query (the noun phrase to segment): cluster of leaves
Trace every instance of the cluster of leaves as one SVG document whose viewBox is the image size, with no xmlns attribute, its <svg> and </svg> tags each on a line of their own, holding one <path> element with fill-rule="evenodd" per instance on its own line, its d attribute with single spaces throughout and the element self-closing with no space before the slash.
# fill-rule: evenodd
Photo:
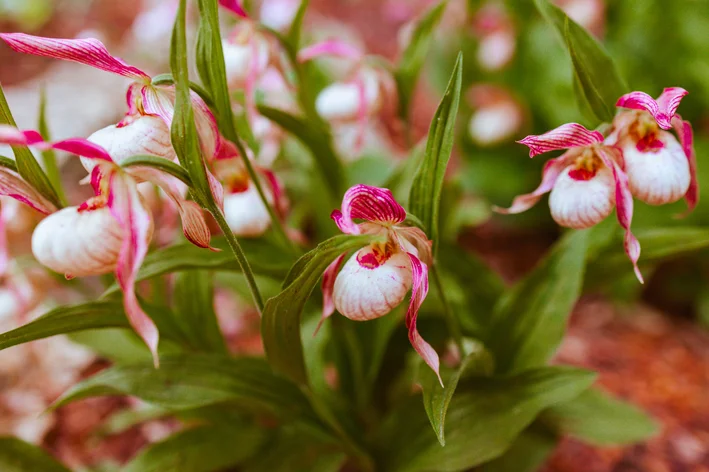
<svg viewBox="0 0 709 472">
<path fill-rule="evenodd" d="M 155 417 L 176 416 L 189 427 L 145 449 L 125 467 L 126 471 L 171 470 L 202 472 L 236 467 L 245 471 L 337 471 L 346 464 L 361 471 L 460 471 L 479 466 L 486 472 L 533 471 L 565 434 L 597 445 L 622 444 L 646 439 L 657 429 L 653 421 L 636 408 L 591 387 L 596 374 L 582 369 L 548 365 L 563 337 L 570 312 L 583 290 L 614 282 L 630 270 L 612 224 L 565 234 L 530 274 L 510 288 L 473 255 L 456 245 L 457 228 L 449 232 L 451 215 L 442 208 L 446 170 L 456 137 L 456 121 L 467 76 L 460 53 L 456 58 L 443 97 L 430 126 L 426 143 L 380 181 L 392 189 L 434 242 L 433 290 L 422 310 L 421 328 L 441 353 L 455 340 L 460 359 L 454 367 L 442 367 L 444 385 L 412 355 L 399 325 L 400 311 L 368 323 L 354 323 L 338 316 L 312 337 L 318 314 L 317 297 L 311 297 L 324 269 L 339 255 L 368 243 L 371 236 L 332 236 L 334 229 L 327 217 L 354 176 L 381 177 L 341 163 L 333 148 L 330 130 L 313 107 L 313 70 L 293 60 L 300 45 L 302 19 L 309 1 L 304 0 L 289 35 L 272 32 L 293 62 L 303 116 L 261 106 L 258 111 L 287 131 L 311 154 L 307 203 L 311 206 L 318 245 L 302 256 L 279 233 L 258 240 L 236 241 L 211 196 L 191 110 L 185 26 L 186 0 L 181 0 L 173 34 L 171 66 L 178 97 L 171 137 L 182 167 L 171 170 L 189 184 L 194 198 L 214 215 L 225 234 L 213 243 L 224 252 L 208 252 L 183 243 L 150 252 L 141 269 L 138 280 L 158 280 L 167 274 L 177 273 L 173 300 L 141 300 L 162 335 L 160 368 L 155 370 L 147 352 L 133 344 L 112 348 L 101 341 L 106 333 L 114 339 L 133 340 L 121 304 L 113 299 L 117 287 L 109 287 L 101 300 L 53 310 L 20 328 L 0 335 L 0 349 L 69 332 L 115 362 L 113 366 L 71 388 L 53 405 L 54 409 L 83 398 L 107 395 L 132 395 L 155 407 Z M 581 110 L 593 124 L 609 119 L 616 98 L 628 89 L 611 59 L 597 41 L 547 0 L 535 0 L 539 12 L 560 35 L 571 59 L 573 83 Z M 248 139 L 232 111 L 226 83 L 216 0 L 199 0 L 200 26 L 196 59 L 203 90 L 218 119 L 221 133 L 239 146 Z M 266 359 L 229 356 L 213 308 L 215 281 L 224 276 L 251 295 L 262 314 L 261 329 Z M 421 19 L 395 72 L 401 99 L 400 116 L 408 118 L 411 95 L 446 4 L 442 2 Z M 636 232 L 643 244 L 644 265 L 709 246 L 709 228 L 677 227 L 669 229 L 641 229 Z M 39 449 L 8 437 L 0 442 L 0 469 L 67 471 Z M 52 201 L 61 202 L 49 178 L 26 149 L 16 148 L 16 170 Z M 333 365 L 338 373 L 337 388 L 325 382 L 325 371 Z M 5 106 L 0 119 L 11 124 L 12 118 Z M 422 393 L 411 393 L 413 384 L 421 385 Z"/>
</svg>

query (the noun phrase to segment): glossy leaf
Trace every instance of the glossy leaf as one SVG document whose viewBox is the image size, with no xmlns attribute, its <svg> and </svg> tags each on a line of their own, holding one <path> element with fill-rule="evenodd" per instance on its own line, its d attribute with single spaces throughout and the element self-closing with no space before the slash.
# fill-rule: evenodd
<svg viewBox="0 0 709 472">
<path fill-rule="evenodd" d="M 535 0 L 536 6 L 547 21 L 555 28 L 562 38 L 570 55 L 573 67 L 574 79 L 577 83 L 576 91 L 581 93 L 580 100 L 588 104 L 588 108 L 592 111 L 599 122 L 607 122 L 611 121 L 616 111 L 615 103 L 620 96 L 629 91 L 627 86 L 618 71 L 612 59 L 599 43 L 584 29 L 572 20 L 558 7 L 554 5 L 548 0 Z M 587 108 L 582 105 L 582 111 Z"/>
<path fill-rule="evenodd" d="M 234 467 L 255 454 L 266 440 L 266 431 L 251 425 L 239 424 L 234 425 L 224 424 L 199 426 L 179 432 L 160 442 L 146 446 L 140 453 L 121 470 L 125 472 L 161 472 L 168 471 L 191 472 L 208 472 L 219 471 Z"/>
<path fill-rule="evenodd" d="M 181 410 L 197 408 L 224 402 L 235 402 L 241 406 L 269 412 L 292 419 L 297 418 L 313 421 L 309 404 L 297 387 L 283 378 L 274 375 L 263 360 L 252 358 L 232 358 L 214 354 L 192 354 L 183 356 L 173 356 L 161 358 L 160 369 L 155 369 L 150 362 L 127 365 L 117 365 L 103 371 L 81 382 L 70 389 L 52 406 L 56 408 L 83 398 L 111 395 L 130 395 L 138 397 L 148 403 L 170 410 Z"/>
<path fill-rule="evenodd" d="M 278 109 L 259 105 L 258 109 L 260 114 L 272 121 L 296 138 L 309 149 L 317 167 L 322 173 L 333 201 L 338 202 L 344 192 L 345 171 L 333 148 L 332 137 L 330 131 L 320 123 L 300 117 Z"/>
<path fill-rule="evenodd" d="M 533 423 L 530 427 L 523 431 L 515 440 L 507 451 L 499 457 L 489 462 L 482 465 L 479 472 L 537 472 L 556 447 L 559 441 L 556 435 Z"/>
<path fill-rule="evenodd" d="M 300 258 L 294 265 L 287 279 L 290 282 L 279 295 L 268 300 L 263 312 L 261 330 L 264 345 L 269 362 L 274 369 L 286 375 L 298 383 L 307 384 L 307 377 L 303 355 L 300 331 L 301 315 L 306 302 L 318 281 L 329 264 L 342 253 L 364 246 L 373 240 L 373 236 L 368 235 L 360 236 L 338 235 L 320 244 L 314 249 Z"/>
<path fill-rule="evenodd" d="M 585 442 L 600 446 L 604 446 L 630 444 L 650 439 L 659 432 L 659 425 L 645 413 L 637 407 L 624 401 L 614 398 L 608 394 L 596 389 L 590 389 L 572 400 L 554 406 L 543 413 L 542 418 L 543 423 L 561 435 L 568 435 Z"/>
<path fill-rule="evenodd" d="M 441 446 L 446 445 L 444 430 L 446 414 L 461 377 L 467 375 L 476 375 L 481 376 L 493 374 L 494 362 L 489 352 L 481 344 L 477 343 L 471 346 L 471 352 L 465 356 L 458 367 L 451 372 L 444 371 L 442 376 L 445 387 L 442 387 L 435 373 L 430 369 L 419 369 L 419 381 L 423 389 L 423 401 L 425 410 Z"/>
<path fill-rule="evenodd" d="M 41 152 L 45 172 L 53 188 L 56 192 L 59 199 L 63 204 L 66 204 L 66 196 L 63 189 L 60 172 L 57 163 L 57 157 L 54 149 L 49 148 Z M 46 90 L 43 86 L 40 90 L 40 99 L 38 123 L 37 129 L 43 138 L 47 141 L 53 141 L 46 118 Z"/>
<path fill-rule="evenodd" d="M 227 348 L 219 326 L 214 308 L 214 286 L 211 273 L 204 271 L 188 271 L 177 274 L 173 293 L 175 317 L 175 322 L 180 330 L 191 345 L 203 352 L 227 353 Z"/>
<path fill-rule="evenodd" d="M 495 307 L 489 333 L 485 344 L 495 357 L 497 373 L 519 372 L 526 369 L 543 365 L 548 361 L 555 352 L 562 339 L 569 315 L 581 292 L 587 252 L 593 229 L 580 231 L 571 231 L 564 236 L 534 270 L 502 297 Z"/>
<path fill-rule="evenodd" d="M 417 80 L 429 51 L 434 31 L 440 20 L 448 2 L 444 0 L 425 13 L 415 27 L 412 33 L 411 40 L 404 51 L 398 64 L 394 76 L 397 84 L 399 101 L 399 114 L 402 119 L 408 120 L 410 111 L 410 101 L 413 97 Z"/>
<path fill-rule="evenodd" d="M 138 155 L 129 157 L 123 160 L 120 165 L 124 168 L 137 167 L 148 167 L 156 169 L 171 175 L 177 178 L 191 188 L 192 183 L 188 172 L 181 166 L 163 157 L 147 155 Z"/>
<path fill-rule="evenodd" d="M 70 470 L 57 461 L 41 448 L 23 441 L 17 438 L 5 436 L 0 438 L 0 469 L 4 472 L 70 472 Z"/>
<path fill-rule="evenodd" d="M 452 150 L 455 138 L 454 134 L 462 83 L 462 54 L 459 54 L 445 94 L 434 116 L 429 130 L 424 159 L 416 174 L 410 193 L 409 204 L 409 210 L 421 220 L 425 226 L 428 237 L 436 243 L 438 239 L 438 218 L 440 201 L 445 173 Z"/>
<path fill-rule="evenodd" d="M 445 448 L 441 446 L 431 431 L 429 420 L 420 407 L 419 399 L 415 397 L 401 403 L 384 422 L 375 439 L 380 448 L 378 457 L 380 469 L 389 472 L 417 472 L 421 471 L 456 472 L 468 469 L 498 457 L 511 446 L 517 437 L 535 418 L 543 410 L 551 406 L 574 398 L 592 384 L 595 373 L 566 367 L 542 367 L 508 377 L 492 378 L 482 377 L 461 381 L 448 409 Z"/>
<path fill-rule="evenodd" d="M 60 200 L 49 179 L 29 149 L 25 146 L 12 146 L 17 168 L 19 174 L 43 196 L 58 208 L 62 207 Z M 0 124 L 5 124 L 17 127 L 8 105 L 2 87 L 0 85 Z"/>
</svg>

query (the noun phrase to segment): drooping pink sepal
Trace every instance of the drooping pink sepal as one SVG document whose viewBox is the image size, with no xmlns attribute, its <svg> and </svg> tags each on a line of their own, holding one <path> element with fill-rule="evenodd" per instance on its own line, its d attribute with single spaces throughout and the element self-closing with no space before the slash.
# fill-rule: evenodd
<svg viewBox="0 0 709 472">
<path fill-rule="evenodd" d="M 670 88 L 665 88 L 659 98 L 655 100 L 646 93 L 637 91 L 626 94 L 618 99 L 616 106 L 630 109 L 643 110 L 647 111 L 653 116 L 660 127 L 668 131 L 672 126 L 672 120 L 683 97 L 689 93 L 685 89 L 678 87 L 672 87 Z"/>
<path fill-rule="evenodd" d="M 596 151 L 606 167 L 612 170 L 615 183 L 615 194 L 617 218 L 620 225 L 625 230 L 624 241 L 625 251 L 633 265 L 634 271 L 636 276 L 641 283 L 644 283 L 643 277 L 639 269 L 638 264 L 641 250 L 640 243 L 631 231 L 631 224 L 633 215 L 634 205 L 633 197 L 631 192 L 627 175 L 618 163 L 616 158 L 614 158 L 613 153 L 620 153 L 618 149 L 607 147 L 601 147 Z"/>
<path fill-rule="evenodd" d="M 409 331 L 409 340 L 416 351 L 424 361 L 436 374 L 442 387 L 443 383 L 439 373 L 440 363 L 439 358 L 436 352 L 420 335 L 417 329 L 417 317 L 419 309 L 427 295 L 429 286 L 428 281 L 428 267 L 415 255 L 411 253 L 407 253 L 411 263 L 412 279 L 411 299 L 406 316 L 406 325 Z"/>
<path fill-rule="evenodd" d="M 406 211 L 394 198 L 390 190 L 366 185 L 360 184 L 349 188 L 344 196 L 341 209 L 332 211 L 331 217 L 343 233 L 350 234 L 360 234 L 360 229 L 353 219 L 360 219 L 370 222 L 385 224 L 395 224 L 404 221 L 406 217 Z"/>
<path fill-rule="evenodd" d="M 523 212 L 535 205 L 544 195 L 552 190 L 558 178 L 566 167 L 570 166 L 569 154 L 564 154 L 558 158 L 548 160 L 545 164 L 542 173 L 542 180 L 539 186 L 533 192 L 517 196 L 513 200 L 512 205 L 508 208 L 493 207 L 494 211 L 503 214 L 515 214 Z"/>
<path fill-rule="evenodd" d="M 302 49 L 298 52 L 297 58 L 299 62 L 306 62 L 313 59 L 324 56 L 338 57 L 358 61 L 362 59 L 363 55 L 362 51 L 348 43 L 335 39 L 331 39 L 307 47 Z"/>
<path fill-rule="evenodd" d="M 672 119 L 672 124 L 678 136 L 689 165 L 690 177 L 690 185 L 684 197 L 688 207 L 686 212 L 679 216 L 684 216 L 693 211 L 697 204 L 699 199 L 699 193 L 697 175 L 696 155 L 693 143 L 693 132 L 692 125 L 688 122 L 683 120 L 680 115 L 675 115 Z"/>
<path fill-rule="evenodd" d="M 587 146 L 604 141 L 603 135 L 597 131 L 590 131 L 580 124 L 574 123 L 568 123 L 541 135 L 531 135 L 526 137 L 518 142 L 529 147 L 531 157 L 551 151 L 569 149 L 574 147 Z"/>
<path fill-rule="evenodd" d="M 346 254 L 341 254 L 329 265 L 323 274 L 321 287 L 323 294 L 323 310 L 321 318 L 314 333 L 316 335 L 324 321 L 335 312 L 335 306 L 333 296 L 334 287 L 337 276 Z"/>
<path fill-rule="evenodd" d="M 49 38 L 29 35 L 22 33 L 0 33 L 0 39 L 4 40 L 14 51 L 39 56 L 71 61 L 91 66 L 98 69 L 110 72 L 126 77 L 138 80 L 149 80 L 149 75 L 137 68 L 129 65 L 119 58 L 111 55 L 103 44 L 98 39 L 65 39 Z"/>
<path fill-rule="evenodd" d="M 26 205 L 43 214 L 49 214 L 56 211 L 56 207 L 48 201 L 29 184 L 23 180 L 19 174 L 9 169 L 4 168 L 0 168 L 0 195 L 10 197 Z"/>
<path fill-rule="evenodd" d="M 219 0 L 219 4 L 226 9 L 230 11 L 238 16 L 242 18 L 249 18 L 247 13 L 241 4 L 240 0 Z"/>
<path fill-rule="evenodd" d="M 118 170 L 110 174 L 108 205 L 112 215 L 124 231 L 124 238 L 122 242 L 115 273 L 118 282 L 124 294 L 124 308 L 129 321 L 137 333 L 150 349 L 156 368 L 159 363 L 157 348 L 159 340 L 159 334 L 156 326 L 152 320 L 143 310 L 138 301 L 135 291 L 135 284 L 138 271 L 147 252 L 148 246 L 148 240 L 151 224 L 151 216 L 143 205 L 134 180 Z"/>
</svg>

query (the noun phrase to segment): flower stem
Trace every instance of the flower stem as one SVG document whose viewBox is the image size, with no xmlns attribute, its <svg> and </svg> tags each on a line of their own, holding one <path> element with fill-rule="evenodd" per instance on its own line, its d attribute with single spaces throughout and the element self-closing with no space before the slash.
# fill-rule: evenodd
<svg viewBox="0 0 709 472">
<path fill-rule="evenodd" d="M 264 306 L 264 302 L 255 279 L 249 263 L 240 245 L 228 225 L 220 209 L 215 205 L 210 205 L 209 209 L 223 233 L 243 273 L 255 304 L 260 314 L 263 310 Z"/>
<path fill-rule="evenodd" d="M 435 265 L 434 265 L 431 270 L 435 285 L 441 299 L 444 309 L 446 323 L 450 334 L 453 338 L 460 355 L 461 359 L 465 354 L 463 343 L 462 331 L 458 320 L 454 313 L 445 293 L 439 273 Z"/>
</svg>

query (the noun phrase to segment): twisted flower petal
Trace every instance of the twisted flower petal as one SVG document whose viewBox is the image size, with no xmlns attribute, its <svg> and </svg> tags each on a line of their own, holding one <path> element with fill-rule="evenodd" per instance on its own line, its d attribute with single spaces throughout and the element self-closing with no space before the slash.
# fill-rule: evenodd
<svg viewBox="0 0 709 472">
<path fill-rule="evenodd" d="M 420 335 L 417 329 L 417 317 L 419 309 L 427 295 L 429 287 L 428 276 L 428 268 L 426 264 L 421 261 L 413 253 L 407 253 L 411 263 L 412 279 L 411 300 L 406 316 L 406 324 L 409 331 L 409 339 L 416 352 L 421 356 L 424 361 L 436 374 L 442 387 L 443 383 L 439 371 L 440 365 L 439 358 L 436 352 Z"/>
<path fill-rule="evenodd" d="M 685 198 L 688 208 L 687 212 L 691 212 L 697 205 L 699 198 L 699 193 L 697 177 L 696 158 L 693 142 L 693 132 L 692 125 L 688 122 L 683 120 L 679 115 L 675 115 L 672 119 L 672 124 L 678 136 L 686 158 L 688 162 L 690 175 L 690 182 Z"/>
<path fill-rule="evenodd" d="M 406 211 L 394 198 L 390 190 L 376 187 L 359 184 L 352 187 L 344 194 L 341 210 L 333 210 L 331 217 L 343 233 L 350 234 L 360 234 L 360 229 L 353 219 L 360 219 L 370 222 L 385 225 L 392 225 L 403 222 L 406 217 Z"/>
<path fill-rule="evenodd" d="M 298 52 L 297 58 L 299 62 L 306 62 L 319 57 L 328 56 L 343 58 L 358 61 L 362 59 L 364 55 L 361 50 L 343 41 L 335 39 L 331 39 L 307 47 L 302 49 Z"/>
<path fill-rule="evenodd" d="M 575 123 L 568 123 L 541 135 L 531 135 L 526 137 L 518 142 L 529 147 L 531 157 L 551 151 L 568 149 L 576 147 L 587 146 L 604 141 L 603 135 L 597 131 L 591 131 L 579 124 Z"/>
<path fill-rule="evenodd" d="M 685 89 L 678 87 L 664 88 L 662 95 L 655 100 L 646 93 L 637 91 L 626 94 L 618 99 L 616 106 L 631 109 L 644 110 L 650 113 L 655 119 L 658 125 L 665 130 L 672 128 L 672 120 L 683 97 L 689 93 Z"/>
</svg>

